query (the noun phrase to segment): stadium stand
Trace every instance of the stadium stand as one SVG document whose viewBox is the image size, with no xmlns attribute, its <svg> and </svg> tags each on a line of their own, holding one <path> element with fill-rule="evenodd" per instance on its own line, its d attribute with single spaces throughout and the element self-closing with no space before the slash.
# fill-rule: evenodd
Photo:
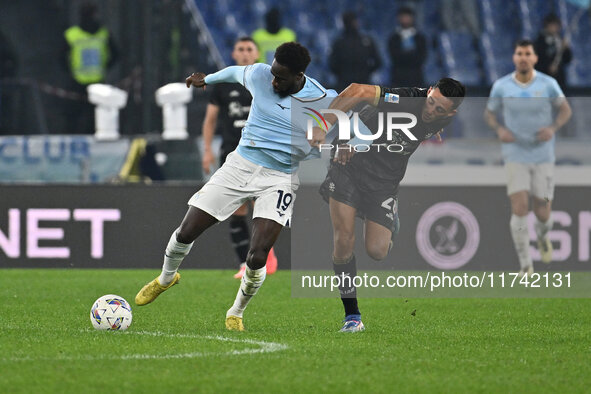
<svg viewBox="0 0 591 394">
<path fill-rule="evenodd" d="M 478 0 L 481 34 L 477 39 L 467 32 L 442 30 L 440 0 L 374 0 L 367 2 L 300 0 L 256 0 L 245 2 L 234 0 L 180 0 L 169 2 L 150 1 L 139 17 L 132 2 L 100 3 L 106 15 L 118 16 L 107 18 L 126 55 L 109 82 L 129 93 L 128 105 L 120 113 L 121 139 L 111 145 L 95 141 L 90 135 L 72 138 L 63 127 L 63 109 L 80 99 L 63 88 L 63 76 L 56 61 L 39 62 L 39 57 L 50 59 L 55 56 L 65 20 L 73 22 L 67 15 L 76 15 L 76 1 L 67 7 L 59 7 L 37 0 L 33 2 L 13 2 L 0 13 L 2 31 L 15 47 L 20 69 L 13 75 L 4 72 L 0 79 L 0 182 L 31 180 L 53 182 L 110 182 L 129 181 L 143 173 L 153 180 L 200 179 L 203 174 L 183 172 L 181 166 L 198 164 L 199 139 L 208 93 L 195 89 L 188 107 L 188 130 L 191 143 L 185 146 L 162 142 L 162 109 L 154 102 L 154 91 L 167 83 L 180 81 L 193 71 L 213 72 L 231 63 L 230 51 L 237 36 L 248 35 L 263 24 L 265 14 L 273 5 L 281 8 L 284 25 L 294 30 L 299 40 L 311 50 L 313 61 L 307 72 L 328 86 L 336 82 L 327 65 L 331 43 L 341 33 L 343 11 L 352 10 L 358 13 L 363 31 L 373 36 L 382 54 L 383 66 L 373 77 L 373 83 L 390 85 L 390 62 L 386 46 L 390 35 L 396 27 L 396 10 L 406 4 L 421 5 L 416 18 L 417 26 L 428 38 L 429 53 L 424 69 L 426 83 L 432 83 L 446 75 L 461 79 L 469 86 L 470 100 L 466 100 L 459 114 L 445 132 L 445 144 L 431 144 L 412 158 L 417 162 L 436 165 L 461 164 L 496 166 L 500 163 L 498 143 L 482 117 L 491 83 L 514 69 L 511 59 L 513 41 L 519 37 L 536 38 L 545 15 L 551 12 L 557 14 L 572 42 L 573 60 L 568 68 L 566 93 L 575 114 L 570 123 L 558 136 L 557 164 L 591 165 L 586 146 L 591 139 L 589 101 L 591 82 L 589 39 L 591 29 L 588 9 L 583 7 L 588 0 Z M 18 15 L 30 13 L 35 22 L 25 29 L 18 22 Z M 44 18 L 45 13 L 58 11 L 55 18 Z M 127 172 L 122 170 L 122 162 L 129 163 Z"/>
<path fill-rule="evenodd" d="M 558 13 L 562 21 L 562 26 L 568 26 L 572 42 L 573 60 L 567 71 L 567 78 L 569 85 L 582 87 L 591 85 L 591 72 L 589 66 L 591 59 L 591 53 L 589 45 L 589 39 L 591 31 L 589 11 L 575 5 L 567 1 L 563 0 L 559 2 Z"/>
<path fill-rule="evenodd" d="M 418 26 L 430 39 L 430 51 L 425 70 L 425 81 L 435 81 L 443 74 L 454 76 L 462 75 L 463 80 L 470 86 L 489 85 L 495 80 L 513 69 L 511 59 L 512 43 L 519 37 L 535 38 L 541 27 L 543 17 L 550 12 L 558 13 L 565 27 L 571 25 L 574 59 L 568 70 L 568 82 L 570 86 L 581 87 L 591 85 L 591 70 L 583 66 L 591 61 L 591 52 L 588 47 L 588 38 L 591 33 L 587 11 L 569 0 L 518 0 L 506 1 L 501 8 L 498 2 L 490 0 L 480 0 L 479 7 L 483 30 L 480 40 L 475 46 L 469 34 L 460 32 L 441 32 L 438 12 L 439 2 L 435 0 L 423 0 Z M 224 0 L 213 2 L 202 0 L 195 0 L 226 62 L 230 63 L 230 48 L 235 36 L 249 34 L 263 23 L 263 15 L 273 5 L 279 5 L 286 17 L 283 23 L 296 31 L 299 40 L 311 50 L 314 60 L 308 72 L 329 83 L 334 81 L 325 64 L 330 45 L 340 27 L 339 13 L 333 11 L 347 9 L 351 5 L 342 0 L 327 3 L 310 0 L 291 1 L 278 4 L 269 0 L 257 0 L 245 3 L 238 0 Z M 396 9 L 402 2 L 377 0 L 372 2 L 372 6 L 358 10 L 361 22 L 376 39 L 382 53 L 386 53 L 385 42 L 393 29 Z M 390 64 L 386 61 L 383 67 L 374 76 L 374 83 L 388 83 L 388 71 Z M 576 27 L 572 28 L 573 21 Z"/>
</svg>

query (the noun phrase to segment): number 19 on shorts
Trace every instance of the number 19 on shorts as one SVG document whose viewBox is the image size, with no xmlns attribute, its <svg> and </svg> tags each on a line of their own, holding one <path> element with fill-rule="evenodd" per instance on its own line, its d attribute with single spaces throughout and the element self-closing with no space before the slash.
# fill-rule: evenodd
<svg viewBox="0 0 591 394">
<path fill-rule="evenodd" d="M 282 190 L 277 190 L 278 195 L 278 199 L 277 203 L 276 208 L 281 210 L 286 211 L 291 203 L 293 198 L 291 193 L 286 193 Z"/>
</svg>

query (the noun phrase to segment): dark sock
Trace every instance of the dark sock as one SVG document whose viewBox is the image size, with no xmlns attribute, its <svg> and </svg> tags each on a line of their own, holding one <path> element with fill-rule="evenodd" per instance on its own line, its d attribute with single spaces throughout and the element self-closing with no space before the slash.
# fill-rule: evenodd
<svg viewBox="0 0 591 394">
<path fill-rule="evenodd" d="M 341 284 L 339 287 L 341 298 L 345 311 L 345 315 L 360 314 L 358 307 L 356 289 L 352 282 L 357 273 L 355 254 L 353 255 L 346 261 L 340 260 L 333 258 L 333 268 L 335 275 L 341 278 L 344 274 L 345 280 L 341 280 Z M 346 277 L 352 278 L 350 282 Z"/>
<path fill-rule="evenodd" d="M 250 237 L 248 225 L 245 216 L 232 216 L 230 220 L 230 233 L 233 246 L 238 257 L 240 262 L 243 263 L 246 261 L 247 255 L 249 248 L 249 243 Z"/>
</svg>

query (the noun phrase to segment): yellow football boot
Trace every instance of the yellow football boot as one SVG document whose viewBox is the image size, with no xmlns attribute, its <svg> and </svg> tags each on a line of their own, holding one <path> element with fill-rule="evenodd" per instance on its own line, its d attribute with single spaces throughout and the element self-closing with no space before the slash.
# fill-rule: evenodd
<svg viewBox="0 0 591 394">
<path fill-rule="evenodd" d="M 243 323 L 243 319 L 240 317 L 231 315 L 226 317 L 225 324 L 226 328 L 231 331 L 245 331 L 245 329 Z"/>
<path fill-rule="evenodd" d="M 166 286 L 162 286 L 159 282 L 157 277 L 152 281 L 145 285 L 138 293 L 135 298 L 136 305 L 140 306 L 145 305 L 154 301 L 160 294 L 179 282 L 180 278 L 180 274 L 177 272 L 174 277 L 171 283 Z"/>
<path fill-rule="evenodd" d="M 541 261 L 544 263 L 548 264 L 553 261 L 552 260 L 553 247 L 551 242 L 548 237 L 543 238 L 542 240 L 538 239 L 537 243 L 537 247 L 540 253 L 541 257 Z"/>
</svg>

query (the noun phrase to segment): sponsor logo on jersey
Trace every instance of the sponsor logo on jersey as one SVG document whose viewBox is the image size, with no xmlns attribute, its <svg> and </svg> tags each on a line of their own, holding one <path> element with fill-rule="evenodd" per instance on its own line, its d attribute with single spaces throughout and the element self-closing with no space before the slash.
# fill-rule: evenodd
<svg viewBox="0 0 591 394">
<path fill-rule="evenodd" d="M 399 103 L 399 95 L 391 93 L 386 93 L 384 99 L 385 102 L 392 103 Z"/>
</svg>

